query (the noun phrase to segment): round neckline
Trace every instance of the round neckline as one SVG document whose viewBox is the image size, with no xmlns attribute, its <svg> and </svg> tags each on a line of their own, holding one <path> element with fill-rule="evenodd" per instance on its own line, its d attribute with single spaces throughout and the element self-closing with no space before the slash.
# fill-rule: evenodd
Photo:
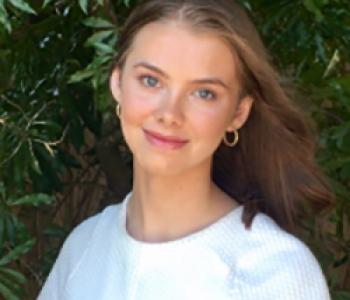
<svg viewBox="0 0 350 300">
<path fill-rule="evenodd" d="M 235 215 L 241 215 L 242 205 L 237 206 L 219 218 L 215 221 L 209 224 L 205 227 L 201 229 L 176 239 L 162 242 L 148 242 L 136 239 L 129 233 L 126 226 L 128 202 L 132 194 L 131 190 L 125 197 L 121 209 L 121 229 L 124 236 L 128 243 L 136 247 L 151 248 L 162 247 L 160 248 L 169 247 L 173 247 L 179 245 L 184 245 L 196 240 L 201 239 L 207 238 L 212 233 L 216 231 L 220 231 L 219 228 L 221 228 Z"/>
</svg>

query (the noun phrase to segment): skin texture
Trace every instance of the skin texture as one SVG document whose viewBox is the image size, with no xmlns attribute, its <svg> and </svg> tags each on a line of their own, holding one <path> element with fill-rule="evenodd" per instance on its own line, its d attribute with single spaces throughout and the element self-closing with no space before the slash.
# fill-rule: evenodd
<svg viewBox="0 0 350 300">
<path fill-rule="evenodd" d="M 127 218 L 127 229 L 130 235 L 139 240 L 150 242 L 168 241 L 188 235 L 207 226 L 237 206 L 236 201 L 221 191 L 211 180 L 210 176 L 213 153 L 222 141 L 225 132 L 241 128 L 248 117 L 252 103 L 252 98 L 238 99 L 239 83 L 236 67 L 237 61 L 231 50 L 220 38 L 209 32 L 196 31 L 187 25 L 175 20 L 163 23 L 155 22 L 144 26 L 136 35 L 122 70 L 115 68 L 110 79 L 110 85 L 113 96 L 121 105 L 121 124 L 124 137 L 134 157 L 134 172 L 133 195 L 129 202 Z M 161 145 L 154 145 L 147 139 L 144 130 L 150 130 L 166 136 L 173 136 L 187 141 L 182 147 L 174 149 Z"/>
</svg>

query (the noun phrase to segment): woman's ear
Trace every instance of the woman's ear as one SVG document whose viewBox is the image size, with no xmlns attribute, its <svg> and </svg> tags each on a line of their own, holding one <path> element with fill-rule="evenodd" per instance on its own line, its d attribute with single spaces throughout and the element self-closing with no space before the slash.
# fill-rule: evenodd
<svg viewBox="0 0 350 300">
<path fill-rule="evenodd" d="M 121 70 L 117 67 L 112 71 L 109 82 L 110 85 L 110 89 L 114 99 L 118 102 L 120 101 L 121 91 Z"/>
<path fill-rule="evenodd" d="M 231 132 L 235 130 L 237 130 L 242 127 L 248 118 L 253 104 L 253 100 L 255 100 L 249 94 L 247 97 L 246 95 L 243 99 L 242 98 L 238 104 L 232 120 L 228 127 L 227 126 L 227 131 Z"/>
</svg>

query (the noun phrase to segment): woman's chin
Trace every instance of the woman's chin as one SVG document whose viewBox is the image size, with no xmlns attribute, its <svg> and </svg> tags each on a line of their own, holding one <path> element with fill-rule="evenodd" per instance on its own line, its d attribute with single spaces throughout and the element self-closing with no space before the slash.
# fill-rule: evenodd
<svg viewBox="0 0 350 300">
<path fill-rule="evenodd" d="M 140 162 L 137 164 L 137 168 L 141 169 L 143 173 L 147 173 L 148 175 L 157 176 L 175 176 L 185 172 L 185 167 L 182 168 L 179 164 L 176 164 L 168 162 L 162 162 L 152 161 L 151 163 L 149 162 Z"/>
</svg>

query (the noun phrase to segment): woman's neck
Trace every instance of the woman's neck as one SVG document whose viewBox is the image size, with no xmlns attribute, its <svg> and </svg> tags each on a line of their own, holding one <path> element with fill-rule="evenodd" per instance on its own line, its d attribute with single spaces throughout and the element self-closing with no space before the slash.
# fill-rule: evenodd
<svg viewBox="0 0 350 300">
<path fill-rule="evenodd" d="M 136 167 L 134 170 L 134 180 L 132 197 L 128 203 L 127 220 L 127 229 L 131 236 L 139 240 L 150 242 L 159 242 L 177 239 L 199 230 L 212 223 L 223 215 L 238 205 L 234 200 L 224 193 L 211 181 L 210 172 L 195 172 L 171 176 L 157 176 L 148 174 Z"/>
</svg>

